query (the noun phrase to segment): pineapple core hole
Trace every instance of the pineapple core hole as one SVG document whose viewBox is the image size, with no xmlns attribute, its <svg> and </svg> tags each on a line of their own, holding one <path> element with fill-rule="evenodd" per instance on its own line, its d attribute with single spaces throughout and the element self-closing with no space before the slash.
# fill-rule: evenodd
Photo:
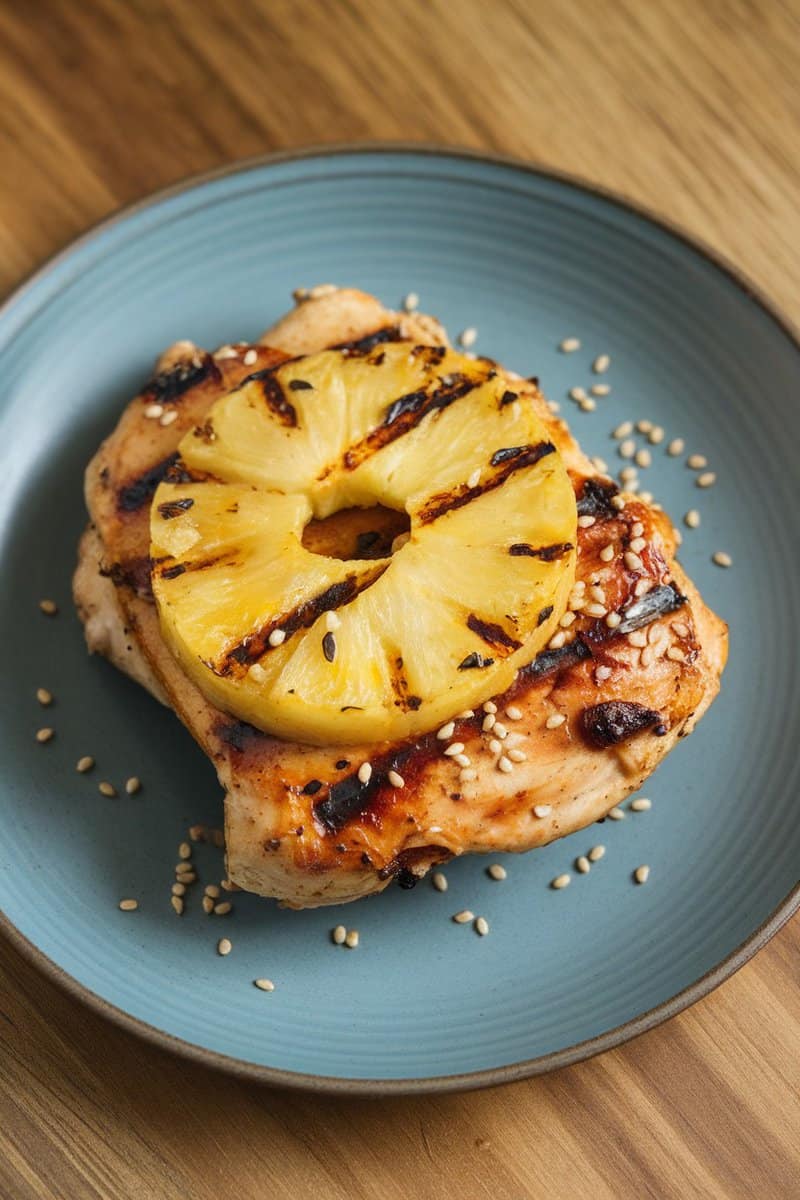
<svg viewBox="0 0 800 1200">
<path fill-rule="evenodd" d="M 342 509 L 322 519 L 312 519 L 305 527 L 302 537 L 302 545 L 313 553 L 340 560 L 361 559 L 377 559 L 391 556 L 395 539 L 409 532 L 410 525 L 408 514 L 377 505 L 369 508 L 352 508 Z"/>
</svg>

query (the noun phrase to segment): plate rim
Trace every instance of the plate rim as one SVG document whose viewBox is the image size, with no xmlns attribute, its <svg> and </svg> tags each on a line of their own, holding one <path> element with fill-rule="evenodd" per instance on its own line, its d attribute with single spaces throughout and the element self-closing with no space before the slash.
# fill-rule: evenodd
<svg viewBox="0 0 800 1200">
<path fill-rule="evenodd" d="M 359 1096 L 441 1093 L 490 1087 L 541 1074 L 580 1062 L 630 1041 L 690 1007 L 729 978 L 766 945 L 800 907 L 800 881 L 755 930 L 717 964 L 672 997 L 609 1030 L 566 1048 L 509 1064 L 456 1074 L 395 1079 L 329 1076 L 292 1071 L 251 1062 L 181 1039 L 117 1007 L 74 978 L 26 937 L 0 909 L 0 932 L 35 969 L 82 1003 L 121 1028 L 167 1050 L 204 1065 L 250 1081 L 319 1093 Z M 800 354 L 800 330 L 772 299 L 724 254 L 677 223 L 619 192 L 570 172 L 519 157 L 442 143 L 369 140 L 353 143 L 318 144 L 248 157 L 185 177 L 134 202 L 120 206 L 47 258 L 19 283 L 0 305 L 0 321 L 64 262 L 117 225 L 146 210 L 219 179 L 287 162 L 360 154 L 370 156 L 410 154 L 483 163 L 558 182 L 601 199 L 652 224 L 712 264 L 775 323 Z"/>
</svg>

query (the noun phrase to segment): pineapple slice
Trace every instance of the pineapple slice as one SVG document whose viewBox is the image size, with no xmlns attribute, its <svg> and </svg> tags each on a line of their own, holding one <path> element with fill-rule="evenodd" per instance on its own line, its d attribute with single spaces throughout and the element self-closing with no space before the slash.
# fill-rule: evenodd
<svg viewBox="0 0 800 1200">
<path fill-rule="evenodd" d="M 180 446 L 182 469 L 158 487 L 151 511 L 153 586 L 165 638 L 187 673 L 214 704 L 284 739 L 320 744 L 394 740 L 426 732 L 510 686 L 517 670 L 532 659 L 551 636 L 565 608 L 575 569 L 576 513 L 574 493 L 563 462 L 526 398 L 517 396 L 488 360 L 474 360 L 450 350 L 397 341 L 363 352 L 327 351 L 257 373 L 214 404 L 204 425 L 185 436 Z M 379 505 L 408 513 L 410 535 L 389 558 L 344 560 L 314 553 L 302 543 L 306 524 L 347 508 Z"/>
</svg>

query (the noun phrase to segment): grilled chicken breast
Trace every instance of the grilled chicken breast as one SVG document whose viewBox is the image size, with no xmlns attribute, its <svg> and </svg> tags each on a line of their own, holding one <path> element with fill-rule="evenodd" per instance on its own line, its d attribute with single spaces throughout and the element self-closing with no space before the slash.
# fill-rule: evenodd
<svg viewBox="0 0 800 1200">
<path fill-rule="evenodd" d="M 676 536 L 662 510 L 622 493 L 585 458 L 563 422 L 553 417 L 535 383 L 493 366 L 545 425 L 569 472 L 579 513 L 575 580 L 566 613 L 544 650 L 520 670 L 510 688 L 446 728 L 403 740 L 327 746 L 280 740 L 214 707 L 184 672 L 164 641 L 151 587 L 150 508 L 155 490 L 176 466 L 177 448 L 186 432 L 203 426 L 212 403 L 249 376 L 297 357 L 340 346 L 357 355 L 375 354 L 385 342 L 404 340 L 413 346 L 447 346 L 445 331 L 430 317 L 392 313 L 363 292 L 340 290 L 302 302 L 253 345 L 225 346 L 212 355 L 188 342 L 175 344 L 159 359 L 155 375 L 125 412 L 88 467 L 85 486 L 90 522 L 81 542 L 73 589 L 90 651 L 102 653 L 174 710 L 215 764 L 224 793 L 227 873 L 235 884 L 297 908 L 345 902 L 381 890 L 394 879 L 409 887 L 432 866 L 466 852 L 525 851 L 596 821 L 640 785 L 680 738 L 688 734 L 716 695 L 727 654 L 727 627 L 705 605 L 674 559 Z M 383 555 L 399 532 L 396 512 L 349 512 L 307 527 L 308 545 L 323 554 L 366 535 Z"/>
</svg>

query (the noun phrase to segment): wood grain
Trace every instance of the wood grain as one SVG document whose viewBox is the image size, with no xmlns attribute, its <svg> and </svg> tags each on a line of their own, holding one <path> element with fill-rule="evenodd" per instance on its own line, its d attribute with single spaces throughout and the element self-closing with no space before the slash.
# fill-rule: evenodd
<svg viewBox="0 0 800 1200">
<path fill-rule="evenodd" d="M 679 221 L 737 262 L 800 324 L 800 155 L 800 5 L 769 0 L 618 2 L 341 0 L 336 5 L 280 0 L 0 1 L 0 292 L 5 293 L 48 255 L 115 208 L 186 175 L 239 157 L 306 143 L 389 138 L 459 143 L 536 159 L 615 188 Z M 800 1193 L 800 929 L 796 920 L 732 980 L 680 1018 L 615 1052 L 544 1078 L 471 1095 L 365 1102 L 281 1093 L 231 1080 L 143 1044 L 90 1013 L 39 975 L 7 944 L 0 944 L 0 1196 L 5 1200 L 150 1200 L 284 1197 L 377 1198 L 674 1197 L 797 1197 Z"/>
</svg>

